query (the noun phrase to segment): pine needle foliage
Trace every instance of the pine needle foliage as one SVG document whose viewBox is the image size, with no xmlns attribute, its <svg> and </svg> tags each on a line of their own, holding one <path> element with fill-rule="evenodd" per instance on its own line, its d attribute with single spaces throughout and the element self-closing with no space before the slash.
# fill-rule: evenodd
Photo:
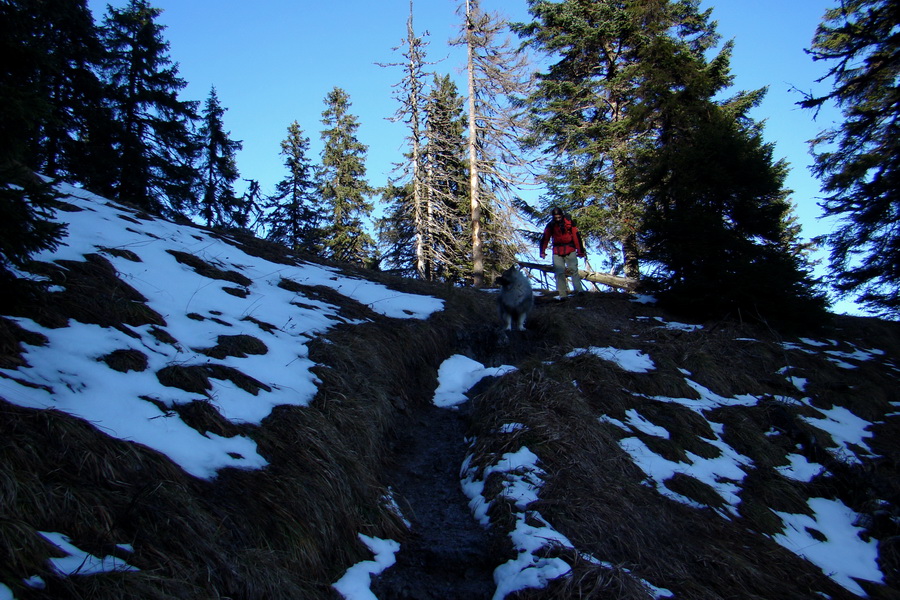
<svg viewBox="0 0 900 600">
<path fill-rule="evenodd" d="M 223 120 L 226 110 L 220 103 L 215 87 L 212 87 L 202 112 L 202 123 L 199 132 L 200 160 L 198 166 L 200 176 L 199 213 L 209 227 L 229 225 L 242 218 L 234 218 L 243 208 L 234 191 L 234 182 L 240 177 L 236 162 L 236 153 L 242 149 L 242 142 L 233 140 L 225 129 Z"/>
<path fill-rule="evenodd" d="M 178 76 L 177 64 L 173 64 L 168 55 L 169 44 L 163 37 L 164 26 L 156 22 L 162 10 L 153 7 L 145 0 L 131 0 L 124 8 L 118 9 L 110 6 L 101 31 L 101 38 L 108 52 L 105 67 L 105 75 L 109 83 L 108 96 L 118 128 L 116 135 L 117 160 L 113 166 L 115 198 L 132 203 L 152 213 L 182 213 L 195 203 L 194 190 L 197 176 L 193 164 L 198 150 L 191 130 L 197 119 L 197 102 L 179 100 L 178 93 L 188 84 Z"/>
<path fill-rule="evenodd" d="M 29 11 L 35 7 L 23 2 L 0 2 L 0 52 L 4 57 L 4 66 L 0 71 L 0 137 L 4 141 L 0 147 L 0 284 L 4 289 L 4 305 L 16 295 L 11 286 L 15 280 L 11 271 L 23 266 L 36 251 L 55 248 L 65 231 L 65 226 L 53 220 L 53 209 L 57 195 L 54 189 L 27 166 L 42 129 L 54 113 L 53 104 L 37 75 L 48 72 L 53 61 L 47 53 L 49 47 L 34 43 L 43 24 Z"/>
<path fill-rule="evenodd" d="M 758 126 L 741 126 L 723 107 L 708 106 L 708 121 L 694 120 L 689 131 L 679 132 L 678 139 L 666 144 L 662 153 L 652 153 L 644 181 L 647 201 L 643 239 L 647 261 L 660 267 L 645 283 L 646 288 L 658 292 L 660 300 L 683 313 L 701 317 L 724 316 L 781 321 L 785 323 L 810 322 L 824 317 L 825 298 L 816 288 L 802 255 L 794 253 L 785 242 L 785 227 L 791 211 L 783 184 L 787 170 L 785 164 L 772 161 L 772 146 L 763 142 Z"/>
<path fill-rule="evenodd" d="M 0 160 L 0 281 L 6 290 L 3 295 L 14 296 L 11 286 L 14 282 L 11 271 L 15 268 L 24 266 L 33 254 L 42 250 L 55 248 L 65 234 L 66 226 L 54 219 L 53 210 L 57 196 L 50 183 L 46 183 L 23 166 Z"/>
<path fill-rule="evenodd" d="M 324 144 L 322 155 L 322 174 L 320 185 L 322 201 L 327 210 L 326 245 L 328 256 L 338 261 L 362 264 L 370 262 L 373 252 L 374 242 L 364 228 L 364 219 L 371 214 L 373 207 L 369 197 L 373 191 L 366 180 L 365 158 L 368 148 L 355 137 L 359 124 L 356 116 L 349 112 L 351 107 L 349 96 L 344 90 L 335 87 L 326 95 L 322 121 L 324 128 L 320 134 Z"/>
<path fill-rule="evenodd" d="M 637 147 L 635 168 L 628 170 L 627 182 L 644 204 L 644 222 L 641 237 L 645 260 L 658 267 L 647 287 L 660 292 L 662 301 L 696 316 L 735 316 L 791 322 L 824 317 L 824 297 L 817 291 L 801 252 L 797 252 L 796 230 L 790 227 L 791 207 L 784 184 L 788 169 L 786 163 L 773 158 L 773 145 L 763 141 L 763 128 L 748 117 L 748 111 L 760 102 L 766 90 L 741 92 L 725 100 L 714 100 L 730 85 L 730 42 L 710 61 L 705 56 L 716 39 L 708 12 L 693 20 L 673 9 L 674 19 L 685 23 L 686 34 L 677 39 L 657 35 L 636 53 L 646 64 L 641 107 L 631 111 L 630 119 L 653 122 L 655 132 Z"/>
<path fill-rule="evenodd" d="M 4 22 L 12 27 L 2 35 L 11 45 L 3 53 L 12 88 L 3 95 L 35 94 L 27 111 L 41 116 L 28 133 L 19 138 L 29 144 L 24 163 L 47 176 L 63 178 L 70 181 L 82 181 L 83 172 L 92 170 L 86 161 L 97 156 L 99 129 L 108 116 L 102 105 L 104 90 L 98 74 L 104 53 L 99 36 L 86 0 L 54 0 L 48 1 L 17 0 L 4 3 Z M 14 116 L 19 109 L 8 96 L 3 104 Z M 13 139 L 3 136 L 7 143 Z"/>
<path fill-rule="evenodd" d="M 466 160 L 465 118 L 463 106 L 464 100 L 448 75 L 434 75 L 426 106 L 426 141 L 424 149 L 425 167 L 425 189 L 432 212 L 433 268 L 436 279 L 460 284 L 472 281 L 471 246 L 468 242 L 471 238 L 471 225 L 469 214 L 468 164 Z"/>
<path fill-rule="evenodd" d="M 838 218 L 838 228 L 822 237 L 830 246 L 831 274 L 839 291 L 846 295 L 856 295 L 858 301 L 875 311 L 894 318 L 900 317 L 900 217 L 900 62 L 900 10 L 892 0 L 847 0 L 826 12 L 816 32 L 810 53 L 815 61 L 826 61 L 830 66 L 825 79 L 833 79 L 833 90 L 819 97 L 808 96 L 800 105 L 814 110 L 832 101 L 842 110 L 844 122 L 823 132 L 811 142 L 815 157 L 813 172 L 822 179 L 826 195 L 823 205 L 825 215 Z"/>
<path fill-rule="evenodd" d="M 281 154 L 284 158 L 284 165 L 288 173 L 276 186 L 274 194 L 267 199 L 266 205 L 267 213 L 264 220 L 268 228 L 268 239 L 284 245 L 292 250 L 316 254 L 322 252 L 324 244 L 320 213 L 317 205 L 319 198 L 315 167 L 308 156 L 310 140 L 304 133 L 299 123 L 295 120 L 288 128 L 287 137 L 281 142 Z"/>
</svg>

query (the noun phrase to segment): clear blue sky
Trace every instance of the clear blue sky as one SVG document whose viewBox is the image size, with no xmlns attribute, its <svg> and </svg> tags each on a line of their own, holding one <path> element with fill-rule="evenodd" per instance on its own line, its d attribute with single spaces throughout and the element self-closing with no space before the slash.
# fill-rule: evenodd
<svg viewBox="0 0 900 600">
<path fill-rule="evenodd" d="M 393 50 L 405 39 L 409 0 L 335 0 L 328 2 L 281 0 L 153 0 L 152 5 L 164 10 L 158 22 L 166 26 L 165 36 L 170 45 L 170 57 L 179 64 L 180 74 L 188 83 L 182 99 L 204 101 L 214 85 L 225 109 L 225 125 L 232 138 L 244 142 L 237 162 L 243 178 L 258 180 L 267 194 L 285 174 L 279 146 L 294 119 L 311 139 L 313 160 L 318 160 L 323 99 L 335 85 L 347 91 L 360 125 L 359 140 L 368 146 L 368 180 L 374 187 L 385 184 L 404 147 L 405 126 L 388 121 L 397 108 L 392 86 L 403 76 L 400 68 L 381 68 L 374 63 L 398 62 L 402 56 Z M 807 141 L 837 118 L 835 111 L 820 114 L 816 121 L 811 112 L 795 106 L 802 96 L 791 88 L 821 91 L 827 87 L 814 82 L 825 73 L 826 65 L 814 62 L 805 52 L 826 9 L 836 6 L 835 0 L 702 0 L 702 8 L 712 8 L 722 40 L 735 39 L 732 67 L 735 89 L 770 88 L 765 100 L 752 116 L 766 122 L 765 139 L 775 143 L 775 156 L 792 164 L 786 186 L 793 190 L 805 238 L 828 232 L 830 225 L 819 219 L 820 186 L 807 169 L 811 160 Z M 428 32 L 428 60 L 440 62 L 432 68 L 462 79 L 463 51 L 446 43 L 458 30 L 457 0 L 416 0 L 414 23 L 418 35 Z M 528 20 L 526 0 L 482 0 L 485 10 L 501 12 L 513 21 Z M 108 2 L 93 0 L 89 3 L 99 21 Z M 113 6 L 123 7 L 127 0 L 113 0 Z"/>
</svg>

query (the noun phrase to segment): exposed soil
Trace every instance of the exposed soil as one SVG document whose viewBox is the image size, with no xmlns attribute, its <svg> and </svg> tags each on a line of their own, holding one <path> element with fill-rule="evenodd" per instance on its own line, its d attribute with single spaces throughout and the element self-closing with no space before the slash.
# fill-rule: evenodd
<svg viewBox="0 0 900 600">
<path fill-rule="evenodd" d="M 394 565 L 372 580 L 371 590 L 381 600 L 478 600 L 491 598 L 495 590 L 492 573 L 497 564 L 503 561 L 490 532 L 475 521 L 460 485 L 460 471 L 467 449 L 465 438 L 468 427 L 467 404 L 455 410 L 430 405 L 416 410 L 409 423 L 396 442 L 396 458 L 387 475 L 394 496 L 404 515 L 411 524 L 409 537 L 403 540 Z"/>
</svg>

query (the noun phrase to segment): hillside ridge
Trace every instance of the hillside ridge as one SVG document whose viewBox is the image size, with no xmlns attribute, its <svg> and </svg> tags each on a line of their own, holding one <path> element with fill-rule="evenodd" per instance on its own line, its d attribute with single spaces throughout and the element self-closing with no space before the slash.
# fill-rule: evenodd
<svg viewBox="0 0 900 600">
<path fill-rule="evenodd" d="M 897 598 L 900 579 L 900 405 L 896 394 L 900 335 L 896 323 L 837 315 L 829 327 L 800 337 L 741 322 L 686 323 L 625 293 L 594 291 L 572 302 L 537 305 L 524 334 L 501 335 L 492 293 L 413 281 L 301 256 L 251 237 L 167 222 L 70 187 L 57 216 L 70 222 L 66 245 L 38 256 L 0 317 L 0 511 L 0 588 L 16 598 L 340 598 L 334 583 L 374 556 L 362 539 L 399 540 L 396 564 L 371 578 L 378 598 L 468 597 L 555 598 L 615 596 L 619 598 Z M 483 367 L 513 366 L 515 371 L 482 380 L 457 407 L 439 408 L 432 402 L 441 366 L 456 355 Z M 48 289 L 26 295 L 25 278 L 43 278 Z M 442 522 L 450 511 L 463 529 L 449 531 Z"/>
</svg>

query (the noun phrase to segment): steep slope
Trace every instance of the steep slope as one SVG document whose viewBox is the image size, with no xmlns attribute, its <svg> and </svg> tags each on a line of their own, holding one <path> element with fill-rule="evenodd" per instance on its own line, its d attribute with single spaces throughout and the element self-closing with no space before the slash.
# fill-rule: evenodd
<svg viewBox="0 0 900 600">
<path fill-rule="evenodd" d="M 637 307 L 626 317 L 598 298 L 560 322 L 558 327 L 578 331 L 539 363 L 528 361 L 476 399 L 473 423 L 475 441 L 467 467 L 475 501 L 485 506 L 490 522 L 515 532 L 523 522 L 531 525 L 532 556 L 567 563 L 545 563 L 550 573 L 564 569 L 570 576 L 556 579 L 539 597 L 721 598 L 897 597 L 898 502 L 896 327 L 848 320 L 820 337 L 787 342 L 772 332 L 722 322 L 691 329 Z M 531 495 L 522 495 L 523 482 L 530 485 Z"/>
<path fill-rule="evenodd" d="M 0 332 L 0 598 L 340 598 L 334 584 L 356 569 L 375 574 L 371 588 L 379 598 L 724 598 L 897 597 L 900 562 L 897 364 L 900 340 L 895 324 L 840 317 L 829 329 L 790 339 L 763 328 L 726 322 L 686 325 L 626 294 L 593 293 L 571 303 L 538 305 L 524 334 L 500 335 L 490 293 L 428 285 L 295 256 L 257 240 L 163 221 L 73 188 L 57 214 L 70 224 L 67 245 L 38 257 L 25 276 L 49 279 L 49 291 L 11 298 Z M 442 367 L 461 354 L 488 367 L 511 365 L 516 369 L 478 384 L 466 404 L 440 409 L 433 402 Z M 369 544 L 391 549 L 399 541 L 394 566 L 376 565 Z"/>
</svg>

